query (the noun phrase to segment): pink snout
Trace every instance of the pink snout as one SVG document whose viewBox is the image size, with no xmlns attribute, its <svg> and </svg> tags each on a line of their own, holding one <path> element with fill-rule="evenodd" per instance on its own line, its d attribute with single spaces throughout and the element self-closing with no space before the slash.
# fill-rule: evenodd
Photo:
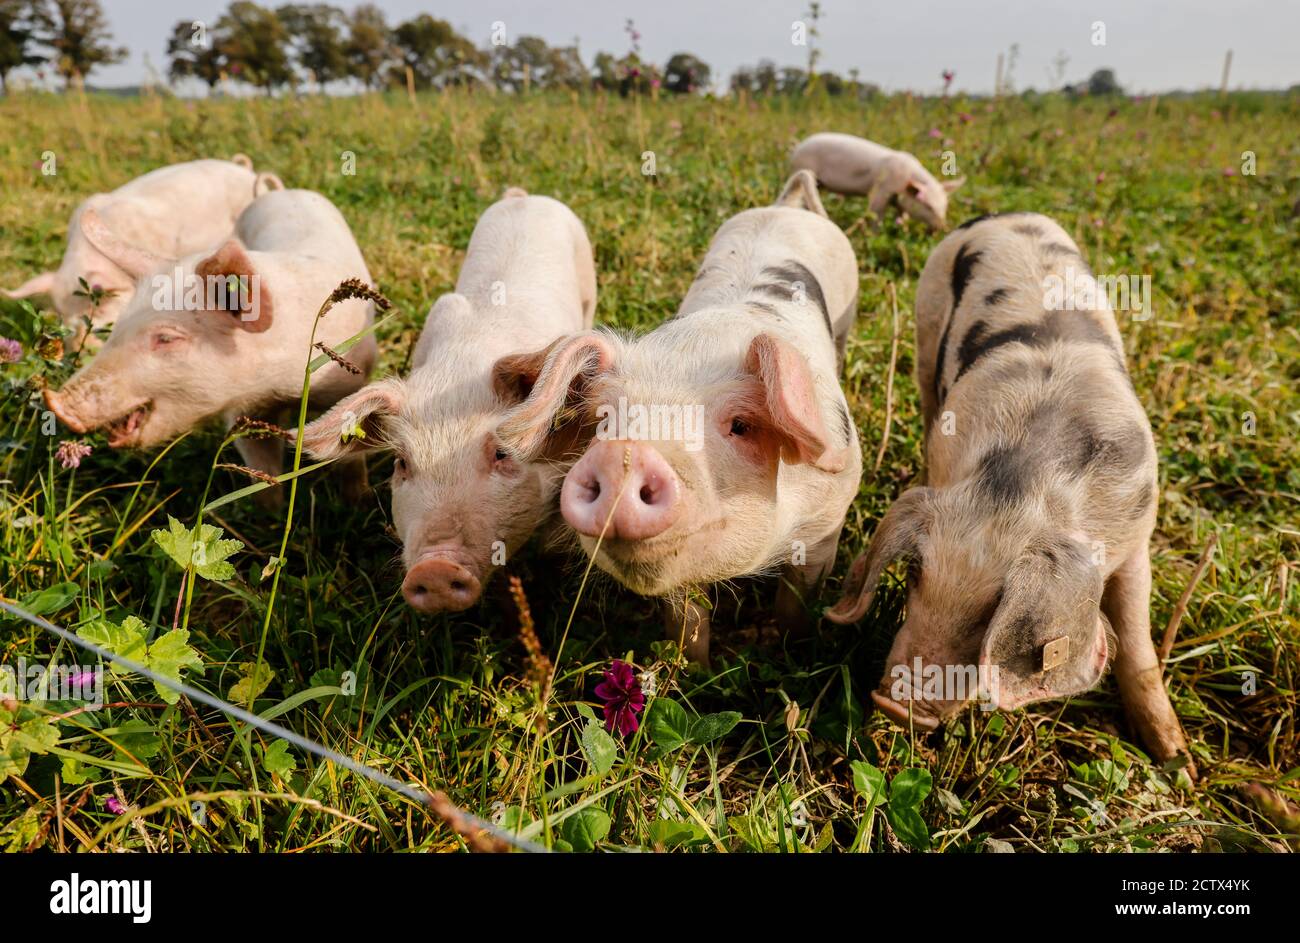
<svg viewBox="0 0 1300 943">
<path fill-rule="evenodd" d="M 683 505 L 679 478 L 664 458 L 651 444 L 638 441 L 608 440 L 595 442 L 567 474 L 561 492 L 561 511 L 566 522 L 584 536 L 631 540 L 651 538 L 666 531 L 680 516 Z"/>
<path fill-rule="evenodd" d="M 432 554 L 423 557 L 407 571 L 402 588 L 403 595 L 409 605 L 418 611 L 428 613 L 464 611 L 478 601 L 481 593 L 480 579 L 468 568 L 448 555 Z"/>
<path fill-rule="evenodd" d="M 59 394 L 47 388 L 43 393 L 43 398 L 48 409 L 54 413 L 57 418 L 73 432 L 77 434 L 85 434 L 89 428 L 65 406 Z"/>
</svg>

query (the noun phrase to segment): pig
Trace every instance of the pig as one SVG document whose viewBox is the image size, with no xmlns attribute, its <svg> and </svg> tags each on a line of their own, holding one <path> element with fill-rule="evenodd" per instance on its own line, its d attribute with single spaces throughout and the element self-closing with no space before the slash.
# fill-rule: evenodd
<svg viewBox="0 0 1300 943">
<path fill-rule="evenodd" d="M 345 219 L 324 196 L 308 190 L 280 189 L 259 197 L 240 215 L 233 233 L 214 247 L 173 260 L 161 259 L 121 240 L 91 207 L 79 221 L 101 253 L 140 285 L 97 355 L 58 391 L 45 391 L 47 407 L 76 434 L 104 428 L 111 447 L 148 447 L 158 445 L 212 417 L 221 416 L 230 424 L 243 415 L 275 422 L 285 407 L 299 402 L 312 339 L 333 348 L 371 325 L 375 306 L 368 298 L 347 298 L 316 322 L 317 311 L 344 279 L 357 278 L 369 284 L 370 274 Z M 378 354 L 373 335 L 367 335 L 346 353 L 358 375 L 333 361 L 312 373 L 310 403 L 318 409 L 360 389 Z M 238 438 L 235 442 L 246 465 L 273 476 L 282 470 L 284 442 L 278 437 Z M 363 467 L 358 462 L 346 484 L 354 495 L 364 492 Z"/>
<path fill-rule="evenodd" d="M 574 212 L 557 200 L 511 188 L 476 223 L 454 291 L 439 297 L 431 309 L 413 354 L 413 368 L 408 377 L 381 379 L 343 400 L 304 430 L 304 449 L 324 460 L 381 448 L 393 450 L 392 517 L 403 546 L 403 596 L 410 606 L 422 613 L 463 611 L 476 603 L 493 572 L 545 522 L 553 510 L 560 479 L 548 455 L 519 456 L 505 448 L 496 429 L 511 408 L 524 401 L 537 377 L 537 368 L 526 353 L 592 326 L 596 301 L 595 263 L 586 230 Z"/>
<path fill-rule="evenodd" d="M 843 194 L 869 195 L 868 210 L 879 218 L 891 200 L 895 199 L 904 211 L 937 230 L 947 230 L 946 213 L 950 193 L 965 183 L 965 177 L 939 183 L 914 155 L 906 152 L 893 150 L 863 138 L 843 133 L 824 132 L 811 135 L 799 144 L 791 154 L 791 168 L 812 170 L 820 184 L 829 190 Z"/>
<path fill-rule="evenodd" d="M 88 211 L 93 211 L 123 243 L 163 258 L 177 258 L 209 248 L 232 233 L 236 220 L 254 199 L 255 174 L 249 157 L 237 153 L 229 161 L 208 159 L 162 167 L 133 180 L 111 192 L 90 196 L 76 208 L 69 223 L 67 248 L 59 268 L 36 276 L 5 295 L 12 298 L 45 296 L 77 338 L 87 337 L 87 332 L 110 327 L 131 302 L 135 287 L 135 276 L 120 266 L 87 234 L 80 221 Z M 108 293 L 96 307 L 81 289 L 79 279 Z M 98 340 L 90 333 L 89 342 L 95 346 Z"/>
<path fill-rule="evenodd" d="M 899 723 L 932 729 L 973 699 L 1003 710 L 1091 690 L 1113 662 L 1122 700 L 1137 734 L 1161 762 L 1186 753 L 1186 740 L 1164 687 L 1150 632 L 1150 540 L 1157 514 L 1156 454 L 1150 424 L 1130 382 L 1116 319 L 1074 242 L 1054 220 L 1031 212 L 974 219 L 946 237 L 928 259 L 916 288 L 916 375 L 925 427 L 926 483 L 903 492 L 886 513 L 846 580 L 844 597 L 825 614 L 832 623 L 853 624 L 869 610 L 880 575 L 895 560 L 907 561 L 906 615 L 888 654 L 885 676 L 871 698 L 885 714 Z M 953 683 L 922 689 L 941 675 Z"/>
<path fill-rule="evenodd" d="M 563 518 L 595 566 L 641 595 L 659 597 L 669 639 L 679 642 L 691 660 L 708 662 L 709 618 L 692 596 L 717 582 L 780 571 L 776 618 L 789 631 L 808 627 L 806 603 L 833 564 L 841 527 L 860 480 L 861 462 L 857 434 L 837 379 L 857 305 L 858 276 L 855 255 L 844 233 L 827 218 L 810 172 L 792 176 L 775 205 L 746 210 L 726 221 L 713 238 L 696 278 L 674 318 L 636 340 L 598 331 L 572 336 L 535 355 L 539 372 L 529 398 L 504 421 L 499 434 L 510 452 L 528 458 L 552 448 L 557 418 L 576 412 L 591 436 L 565 475 L 559 502 Z"/>
</svg>

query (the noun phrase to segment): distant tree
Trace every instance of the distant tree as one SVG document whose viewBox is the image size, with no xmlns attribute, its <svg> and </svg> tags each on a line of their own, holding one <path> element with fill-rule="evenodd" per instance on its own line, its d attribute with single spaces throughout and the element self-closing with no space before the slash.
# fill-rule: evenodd
<svg viewBox="0 0 1300 943">
<path fill-rule="evenodd" d="M 759 61 L 754 71 L 754 93 L 761 95 L 769 95 L 777 92 L 779 85 L 777 67 L 772 60 L 764 59 Z"/>
<path fill-rule="evenodd" d="M 614 91 L 618 89 L 620 82 L 618 71 L 618 63 L 616 57 L 607 52 L 601 52 L 596 55 L 593 65 L 593 84 L 608 91 Z"/>
<path fill-rule="evenodd" d="M 128 54 L 127 48 L 111 46 L 112 38 L 99 0 L 33 0 L 32 17 L 40 32 L 40 42 L 52 49 L 54 53 L 51 59 L 57 72 L 70 84 L 74 76 L 85 79 L 96 66 L 113 64 L 124 60 Z"/>
<path fill-rule="evenodd" d="M 733 94 L 743 92 L 752 94 L 755 89 L 755 74 L 752 68 L 745 66 L 741 66 L 734 71 L 729 81 L 729 88 Z"/>
<path fill-rule="evenodd" d="M 344 29 L 348 21 L 342 10 L 327 4 L 289 4 L 278 9 L 277 14 L 288 34 L 294 58 L 298 66 L 312 74 L 322 93 L 328 82 L 346 78 L 349 73 L 349 64 L 344 45 Z"/>
<path fill-rule="evenodd" d="M 551 48 L 543 39 L 533 36 L 522 36 L 514 44 L 493 47 L 491 73 L 498 87 L 520 92 L 524 87 L 526 75 L 528 85 L 533 88 L 582 87 L 588 76 L 574 47 Z"/>
<path fill-rule="evenodd" d="M 778 90 L 781 94 L 792 95 L 801 95 L 809 86 L 809 73 L 797 67 L 786 67 L 781 69 Z"/>
<path fill-rule="evenodd" d="M 204 82 L 211 91 L 221 80 L 225 66 L 222 57 L 211 36 L 206 36 L 196 28 L 193 21 L 185 20 L 175 24 L 167 46 L 169 61 L 168 74 L 173 81 L 185 78 L 195 78 Z"/>
<path fill-rule="evenodd" d="M 270 96 L 276 88 L 293 81 L 292 65 L 289 56 L 289 33 L 275 12 L 248 0 L 235 0 L 214 26 L 214 45 L 226 63 L 232 76 L 262 89 Z"/>
<path fill-rule="evenodd" d="M 348 35 L 344 45 L 344 52 L 351 75 L 359 79 L 367 89 L 382 85 L 384 69 L 394 56 L 389 30 L 383 10 L 372 4 L 362 4 L 354 10 L 348 22 Z"/>
<path fill-rule="evenodd" d="M 401 63 L 411 69 L 418 87 L 438 87 L 473 84 L 481 80 L 481 75 L 489 69 L 490 57 L 457 32 L 447 21 L 434 18 L 427 13 L 397 25 L 393 33 L 393 41 L 397 48 Z"/>
<path fill-rule="evenodd" d="M 844 79 L 836 73 L 831 71 L 818 73 L 817 80 L 817 85 L 829 95 L 835 97 L 844 94 L 848 86 Z"/>
<path fill-rule="evenodd" d="M 688 53 L 677 53 L 670 58 L 664 69 L 664 85 L 668 90 L 677 94 L 688 94 L 708 89 L 711 82 L 711 68 L 697 57 Z"/>
<path fill-rule="evenodd" d="M 1114 95 L 1121 94 L 1122 90 L 1116 78 L 1114 71 L 1110 69 L 1098 69 L 1088 79 L 1087 86 L 1088 94 L 1094 96 Z"/>
<path fill-rule="evenodd" d="M 37 27 L 32 18 L 29 0 L 0 0 L 0 94 L 7 94 L 7 76 L 12 69 L 27 65 L 36 65 L 46 60 L 33 47 L 37 40 Z"/>
</svg>

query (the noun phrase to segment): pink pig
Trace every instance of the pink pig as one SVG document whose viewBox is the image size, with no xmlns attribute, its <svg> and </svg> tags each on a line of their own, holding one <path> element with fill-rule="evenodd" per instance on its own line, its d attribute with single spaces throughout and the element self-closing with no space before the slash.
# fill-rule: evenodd
<svg viewBox="0 0 1300 943">
<path fill-rule="evenodd" d="M 902 209 L 936 229 L 946 229 L 946 212 L 950 193 L 962 185 L 965 177 L 940 182 L 910 153 L 890 149 L 865 139 L 844 133 L 823 132 L 812 135 L 799 144 L 791 154 L 791 168 L 812 170 L 821 185 L 836 193 L 869 195 L 868 209 L 879 218 L 891 200 L 896 199 Z"/>
<path fill-rule="evenodd" d="M 369 272 L 349 228 L 339 211 L 323 195 L 307 190 L 274 190 L 256 199 L 240 217 L 234 232 L 222 245 L 172 261 L 156 257 L 118 239 L 92 209 L 82 214 L 80 224 L 105 256 L 140 285 L 98 354 L 57 392 L 47 389 L 44 400 L 58 418 L 77 433 L 106 428 L 110 447 L 146 447 L 163 443 L 211 417 L 222 416 L 230 424 L 241 414 L 276 421 L 281 410 L 300 399 L 316 312 L 339 284 L 350 277 L 369 282 Z M 378 352 L 373 336 L 364 337 L 347 355 L 363 374 L 358 377 L 336 363 L 327 364 L 312 375 L 311 402 L 324 407 L 362 386 Z M 355 297 L 333 307 L 317 326 L 315 340 L 333 348 L 369 326 L 373 317 L 373 302 Z M 281 470 L 284 443 L 276 438 L 240 438 L 235 442 L 246 464 L 274 476 Z"/>
<path fill-rule="evenodd" d="M 592 325 L 596 298 L 595 267 L 587 232 L 575 214 L 561 202 L 513 188 L 484 212 L 474 229 L 455 291 L 439 298 L 430 312 L 414 352 L 412 373 L 405 379 L 390 378 L 371 384 L 340 403 L 304 430 L 304 446 L 318 458 L 331 458 L 381 447 L 394 450 L 393 522 L 402 540 L 406 572 L 402 589 L 408 604 L 423 612 L 461 611 L 476 603 L 491 574 L 541 525 L 552 508 L 561 476 L 542 452 L 524 458 L 509 451 L 496 435 L 501 419 L 528 395 L 540 367 L 522 354 Z"/>
<path fill-rule="evenodd" d="M 858 278 L 855 256 L 847 238 L 824 214 L 811 173 L 792 176 L 776 205 L 744 211 L 721 226 L 676 317 L 638 340 L 591 332 L 569 338 L 536 355 L 541 372 L 530 396 L 501 426 L 501 439 L 515 454 L 527 457 L 554 450 L 556 418 L 577 413 L 594 437 L 565 477 L 560 503 L 563 516 L 597 566 L 637 593 L 662 598 L 669 637 L 682 642 L 690 658 L 708 660 L 708 615 L 690 599 L 692 591 L 741 576 L 781 572 L 777 617 L 787 629 L 808 625 L 806 602 L 833 563 L 840 530 L 859 483 L 861 464 L 857 434 L 837 379 L 847 335 L 856 317 Z"/>
<path fill-rule="evenodd" d="M 74 212 L 69 225 L 67 247 L 59 268 L 36 276 L 14 290 L 3 292 L 11 298 L 46 296 L 67 325 L 82 333 L 89 318 L 93 328 L 108 328 L 128 306 L 135 290 L 135 277 L 116 263 L 81 225 L 82 216 L 92 209 L 121 242 L 164 258 L 178 258 L 211 247 L 231 234 L 237 218 L 254 199 L 255 176 L 250 158 L 238 153 L 229 160 L 200 160 L 163 167 L 135 179 L 109 193 L 89 196 Z M 108 293 L 96 307 L 81 291 L 79 279 Z"/>
</svg>

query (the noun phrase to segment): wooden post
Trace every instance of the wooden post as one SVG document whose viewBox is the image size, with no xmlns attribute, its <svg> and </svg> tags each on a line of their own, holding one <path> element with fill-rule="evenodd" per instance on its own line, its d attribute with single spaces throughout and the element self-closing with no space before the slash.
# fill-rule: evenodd
<svg viewBox="0 0 1300 943">
<path fill-rule="evenodd" d="M 1220 90 L 1220 97 L 1226 96 L 1227 92 L 1231 65 L 1233 56 L 1233 52 L 1230 48 L 1226 53 L 1223 68 Z"/>
</svg>

